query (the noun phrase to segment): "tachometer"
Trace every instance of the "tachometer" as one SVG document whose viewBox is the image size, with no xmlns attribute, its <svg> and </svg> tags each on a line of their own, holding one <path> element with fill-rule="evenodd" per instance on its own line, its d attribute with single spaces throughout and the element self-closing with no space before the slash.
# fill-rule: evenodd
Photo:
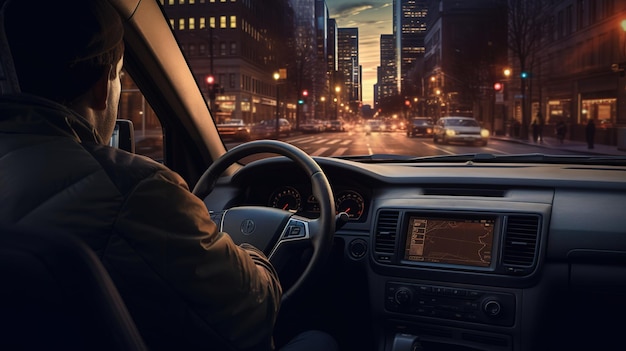
<svg viewBox="0 0 626 351">
<path fill-rule="evenodd" d="M 294 188 L 289 186 L 281 187 L 274 191 L 270 198 L 269 205 L 273 207 L 293 212 L 297 212 L 301 210 L 301 196 L 299 192 Z"/>
<path fill-rule="evenodd" d="M 358 219 L 362 216 L 364 209 L 364 200 L 362 196 L 358 193 L 354 191 L 344 191 L 339 193 L 336 199 L 336 209 L 338 213 L 342 212 L 346 212 L 350 219 L 354 220 Z"/>
</svg>

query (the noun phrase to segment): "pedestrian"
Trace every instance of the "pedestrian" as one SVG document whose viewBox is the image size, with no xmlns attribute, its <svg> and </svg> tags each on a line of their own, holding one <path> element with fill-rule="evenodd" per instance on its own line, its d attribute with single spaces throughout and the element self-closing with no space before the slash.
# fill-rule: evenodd
<svg viewBox="0 0 626 351">
<path fill-rule="evenodd" d="M 566 132 L 567 132 L 567 127 L 564 121 L 562 120 L 561 120 L 557 123 L 556 128 L 556 132 L 557 138 L 561 144 L 563 144 Z"/>
<path fill-rule="evenodd" d="M 588 145 L 588 149 L 593 149 L 594 147 L 595 130 L 596 130 L 595 124 L 593 118 L 590 118 L 585 128 L 587 145 Z"/>
<path fill-rule="evenodd" d="M 542 116 L 541 112 L 538 112 L 536 117 L 537 123 L 537 138 L 540 143 L 543 143 L 543 134 L 544 124 L 544 120 Z"/>
<path fill-rule="evenodd" d="M 532 134 L 533 142 L 537 143 L 539 136 L 539 123 L 536 117 L 535 119 L 533 119 L 531 127 L 532 131 Z"/>
</svg>

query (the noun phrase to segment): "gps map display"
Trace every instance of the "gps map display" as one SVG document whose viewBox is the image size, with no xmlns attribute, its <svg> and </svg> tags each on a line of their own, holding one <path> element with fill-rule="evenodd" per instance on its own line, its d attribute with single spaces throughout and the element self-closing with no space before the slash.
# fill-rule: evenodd
<svg viewBox="0 0 626 351">
<path fill-rule="evenodd" d="M 409 261 L 452 264 L 468 266 L 485 267 L 490 266 L 491 262 L 495 220 L 483 218 L 477 219 L 468 219 L 435 218 L 411 216 L 408 223 L 408 231 L 406 241 L 404 259 Z"/>
</svg>

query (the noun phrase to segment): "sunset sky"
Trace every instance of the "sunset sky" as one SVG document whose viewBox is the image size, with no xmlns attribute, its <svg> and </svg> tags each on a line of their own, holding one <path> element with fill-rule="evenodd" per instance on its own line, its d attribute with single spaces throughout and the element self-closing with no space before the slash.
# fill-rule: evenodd
<svg viewBox="0 0 626 351">
<path fill-rule="evenodd" d="M 359 32 L 359 62 L 362 67 L 363 73 L 363 103 L 368 104 L 373 106 L 373 86 L 376 82 L 376 70 L 380 63 L 380 34 L 392 34 L 392 0 L 374 0 L 366 1 L 344 0 L 326 0 L 330 13 L 330 17 L 336 19 L 338 27 L 357 27 Z"/>
</svg>

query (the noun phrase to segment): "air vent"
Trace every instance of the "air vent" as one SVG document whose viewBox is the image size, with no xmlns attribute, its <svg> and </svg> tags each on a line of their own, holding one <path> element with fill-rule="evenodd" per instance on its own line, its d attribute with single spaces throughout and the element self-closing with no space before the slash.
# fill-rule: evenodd
<svg viewBox="0 0 626 351">
<path fill-rule="evenodd" d="M 486 189 L 471 187 L 473 188 L 463 188 L 459 187 L 449 188 L 423 188 L 423 195 L 450 196 L 463 196 L 486 197 L 503 197 L 506 195 L 506 191 L 501 189 Z"/>
<path fill-rule="evenodd" d="M 376 258 L 380 261 L 390 261 L 395 251 L 395 242 L 397 235 L 397 231 L 399 216 L 399 211 L 381 211 L 379 214 L 376 227 L 375 238 L 375 246 Z"/>
<path fill-rule="evenodd" d="M 534 265 L 538 243 L 539 223 L 539 216 L 527 215 L 529 216 L 509 216 L 507 222 L 504 241 L 503 260 L 504 265 L 507 266 L 507 270 L 514 273 L 524 273 Z"/>
</svg>

